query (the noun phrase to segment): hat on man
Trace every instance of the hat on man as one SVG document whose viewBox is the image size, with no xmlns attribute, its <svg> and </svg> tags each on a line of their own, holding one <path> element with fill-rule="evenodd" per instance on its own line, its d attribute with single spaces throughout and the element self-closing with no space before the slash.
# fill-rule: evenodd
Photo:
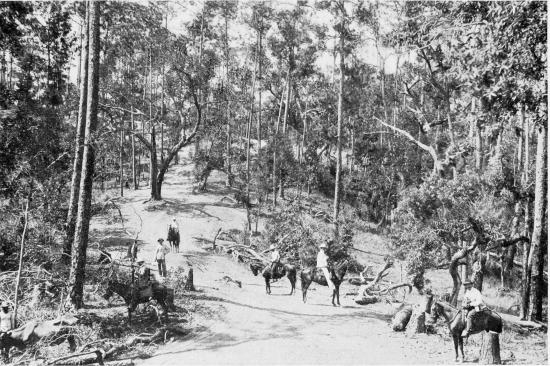
<svg viewBox="0 0 550 366">
<path fill-rule="evenodd" d="M 271 244 L 269 248 L 270 252 L 271 251 L 276 249 L 276 246 L 273 244 Z"/>
<path fill-rule="evenodd" d="M 159 238 L 158 241 L 160 243 L 161 243 L 165 240 L 163 238 Z"/>
<path fill-rule="evenodd" d="M 322 243 L 320 246 L 320 249 L 324 249 L 322 248 L 326 249 L 328 247 L 326 243 Z"/>
<path fill-rule="evenodd" d="M 2 308 L 8 308 L 9 306 L 8 302 L 4 301 L 3 301 L 0 306 Z"/>
<path fill-rule="evenodd" d="M 470 286 L 474 284 L 470 281 L 470 280 L 466 280 L 463 284 L 463 286 Z"/>
</svg>

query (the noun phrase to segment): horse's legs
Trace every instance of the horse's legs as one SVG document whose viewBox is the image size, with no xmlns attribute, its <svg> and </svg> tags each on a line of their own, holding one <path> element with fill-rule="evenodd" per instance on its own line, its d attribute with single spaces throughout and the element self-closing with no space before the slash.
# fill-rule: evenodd
<svg viewBox="0 0 550 366">
<path fill-rule="evenodd" d="M 270 278 L 268 277 L 264 277 L 266 286 L 266 294 L 271 294 L 270 285 Z"/>
<path fill-rule="evenodd" d="M 458 337 L 458 341 L 460 349 L 461 355 L 461 362 L 464 362 L 465 359 L 463 347 L 463 342 L 464 342 L 463 338 L 459 335 Z"/>
<path fill-rule="evenodd" d="M 311 280 L 305 279 L 305 282 L 303 276 L 302 279 L 301 283 L 303 298 L 303 302 L 306 303 L 307 297 L 307 290 L 311 283 Z"/>
<path fill-rule="evenodd" d="M 455 335 L 453 335 L 453 339 L 455 354 L 455 362 L 459 361 L 458 360 L 458 337 Z"/>
<path fill-rule="evenodd" d="M 337 301 L 337 305 L 340 306 L 339 293 L 339 285 L 335 285 L 335 289 Z"/>
<path fill-rule="evenodd" d="M 292 295 L 294 292 L 295 288 L 296 278 L 295 274 L 289 273 L 288 277 L 291 285 L 291 290 L 289 295 Z"/>
</svg>

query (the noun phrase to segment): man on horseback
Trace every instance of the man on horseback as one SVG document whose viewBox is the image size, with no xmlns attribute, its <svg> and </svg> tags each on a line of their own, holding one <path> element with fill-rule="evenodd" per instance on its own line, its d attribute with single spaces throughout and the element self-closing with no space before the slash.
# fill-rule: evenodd
<svg viewBox="0 0 550 366">
<path fill-rule="evenodd" d="M 272 278 L 276 273 L 278 272 L 276 272 L 280 263 L 280 254 L 275 245 L 273 244 L 271 245 L 270 246 L 269 251 L 271 251 L 271 268 Z"/>
<path fill-rule="evenodd" d="M 327 243 L 322 243 L 320 246 L 320 250 L 317 256 L 317 262 L 316 267 L 321 269 L 324 275 L 328 285 L 331 291 L 334 291 L 335 287 L 332 281 L 331 282 L 331 277 L 328 268 L 328 255 L 326 254 L 327 246 L 328 248 Z"/>
<path fill-rule="evenodd" d="M 463 332 L 461 336 L 467 338 L 470 334 L 472 327 L 472 320 L 476 313 L 482 310 L 483 304 L 484 306 L 482 295 L 479 290 L 473 287 L 472 281 L 466 280 L 464 283 L 465 291 L 463 299 L 463 308 L 466 313 L 466 327 Z"/>
</svg>

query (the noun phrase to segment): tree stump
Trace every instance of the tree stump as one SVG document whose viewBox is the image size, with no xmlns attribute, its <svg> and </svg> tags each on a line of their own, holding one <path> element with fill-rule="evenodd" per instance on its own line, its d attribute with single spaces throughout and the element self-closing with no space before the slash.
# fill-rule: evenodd
<svg viewBox="0 0 550 366">
<path fill-rule="evenodd" d="M 404 331 L 406 328 L 410 320 L 413 311 L 412 307 L 405 307 L 397 312 L 392 319 L 391 326 L 393 331 Z"/>
<path fill-rule="evenodd" d="M 426 314 L 429 313 L 433 299 L 433 295 L 427 294 L 424 298 L 424 303 L 415 305 L 412 310 L 412 314 L 410 318 L 410 322 L 407 328 L 407 333 L 410 335 L 420 333 L 427 333 L 426 322 Z"/>
<path fill-rule="evenodd" d="M 185 286 L 184 285 L 184 290 L 189 291 L 196 291 L 193 281 L 193 268 L 190 268 L 188 272 L 187 280 Z"/>
<path fill-rule="evenodd" d="M 484 334 L 480 357 L 479 362 L 481 364 L 501 364 L 500 348 L 499 339 L 499 333 L 487 332 L 489 333 Z"/>
</svg>

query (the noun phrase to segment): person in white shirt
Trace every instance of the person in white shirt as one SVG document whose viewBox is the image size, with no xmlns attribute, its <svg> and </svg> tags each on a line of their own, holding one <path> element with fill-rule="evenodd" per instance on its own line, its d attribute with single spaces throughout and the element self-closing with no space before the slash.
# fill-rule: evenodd
<svg viewBox="0 0 550 366">
<path fill-rule="evenodd" d="M 324 275 L 328 285 L 331 291 L 332 291 L 336 288 L 331 280 L 330 275 L 328 268 L 328 257 L 326 253 L 327 247 L 327 245 L 328 244 L 324 243 L 320 245 L 320 250 L 317 256 L 317 262 L 316 267 L 321 269 Z"/>
<path fill-rule="evenodd" d="M 276 271 L 278 264 L 279 266 L 280 260 L 280 254 L 275 245 L 271 244 L 273 245 L 270 245 L 269 251 L 271 251 L 271 256 L 270 254 L 271 262 L 271 268 L 272 278 Z"/>
<path fill-rule="evenodd" d="M 158 266 L 159 275 L 162 277 L 166 277 L 166 264 L 165 259 L 166 253 L 170 250 L 167 250 L 167 249 L 163 243 L 164 239 L 161 238 L 157 240 L 158 244 L 155 251 L 155 261 L 157 262 Z"/>
<path fill-rule="evenodd" d="M 1 306 L 0 315 L 0 334 L 3 333 L 7 332 L 14 328 L 14 319 L 13 314 L 10 310 L 9 308 L 9 304 L 6 302 L 2 302 Z"/>
<path fill-rule="evenodd" d="M 178 225 L 175 217 L 173 217 L 173 219 L 171 223 L 169 224 L 169 228 L 173 228 L 171 229 L 175 230 L 175 232 L 179 233 L 179 227 Z"/>
<path fill-rule="evenodd" d="M 472 281 L 466 280 L 463 285 L 464 285 L 465 291 L 462 304 L 463 308 L 467 313 L 466 320 L 467 324 L 462 334 L 462 337 L 468 337 L 470 333 L 472 326 L 472 319 L 475 314 L 479 311 L 481 311 L 483 306 L 484 306 L 482 294 L 475 288 L 473 286 Z"/>
</svg>

